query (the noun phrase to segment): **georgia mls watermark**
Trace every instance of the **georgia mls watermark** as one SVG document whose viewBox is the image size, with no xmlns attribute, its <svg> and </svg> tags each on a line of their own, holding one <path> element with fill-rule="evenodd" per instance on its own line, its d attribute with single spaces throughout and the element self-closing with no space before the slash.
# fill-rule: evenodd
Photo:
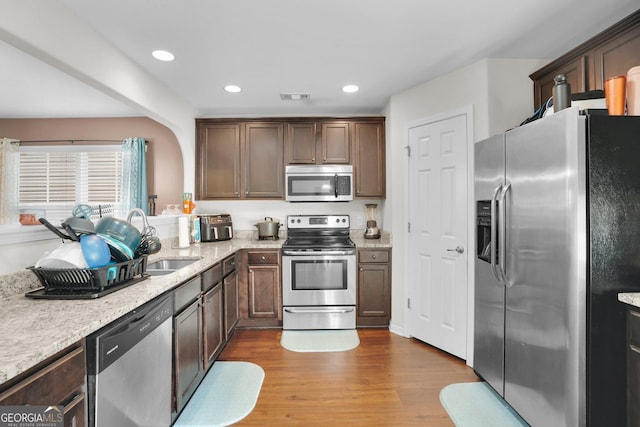
<svg viewBox="0 0 640 427">
<path fill-rule="evenodd" d="M 26 405 L 24 406 L 0 406 L 0 427 L 64 427 L 64 415 L 62 406 L 36 406 Z"/>
</svg>

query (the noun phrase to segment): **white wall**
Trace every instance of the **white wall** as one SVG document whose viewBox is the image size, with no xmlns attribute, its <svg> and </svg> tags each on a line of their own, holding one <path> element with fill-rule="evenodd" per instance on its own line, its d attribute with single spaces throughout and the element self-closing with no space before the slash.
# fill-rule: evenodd
<svg viewBox="0 0 640 427">
<path fill-rule="evenodd" d="M 489 136 L 503 132 L 508 129 L 519 125 L 526 118 L 532 115 L 539 106 L 533 106 L 533 84 L 529 76 L 534 71 L 545 65 L 550 60 L 530 59 L 491 59 L 487 61 L 488 73 L 489 119 Z"/>
<path fill-rule="evenodd" d="M 287 215 L 308 214 L 350 214 L 351 229 L 363 229 L 365 225 L 365 203 L 378 203 L 378 227 L 384 229 L 385 225 L 381 213 L 384 208 L 385 201 L 379 200 L 359 200 L 347 202 L 315 203 L 293 203 L 282 201 L 248 200 L 246 201 L 196 201 L 197 207 L 195 213 L 230 213 L 232 218 L 234 229 L 239 230 L 258 230 L 255 226 L 256 222 L 267 217 L 278 218 L 283 224 L 283 230 Z"/>
<path fill-rule="evenodd" d="M 405 335 L 405 283 L 408 279 L 404 274 L 406 220 L 407 216 L 405 188 L 406 168 L 406 153 L 404 147 L 407 143 L 406 134 L 409 124 L 469 106 L 473 108 L 474 143 L 516 125 L 533 113 L 533 84 L 528 75 L 548 62 L 547 60 L 512 59 L 484 59 L 398 94 L 392 96 L 385 110 L 387 118 L 387 184 L 388 192 L 383 220 L 393 232 L 392 305 L 391 330 Z M 473 292 L 473 269 L 469 270 L 470 292 Z M 471 200 L 474 194 L 469 191 Z M 471 323 L 474 316 L 469 315 Z"/>
</svg>

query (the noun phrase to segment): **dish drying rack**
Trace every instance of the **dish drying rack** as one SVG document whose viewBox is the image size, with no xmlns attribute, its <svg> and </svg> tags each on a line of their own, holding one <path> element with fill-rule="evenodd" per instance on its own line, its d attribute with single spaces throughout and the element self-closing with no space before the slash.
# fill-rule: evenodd
<svg viewBox="0 0 640 427">
<path fill-rule="evenodd" d="M 55 290 L 78 291 L 102 291 L 134 279 L 138 276 L 142 277 L 146 270 L 148 255 L 143 255 L 137 258 L 127 261 L 98 268 L 45 268 L 32 266 L 27 268 L 35 273 L 47 292 Z"/>
</svg>

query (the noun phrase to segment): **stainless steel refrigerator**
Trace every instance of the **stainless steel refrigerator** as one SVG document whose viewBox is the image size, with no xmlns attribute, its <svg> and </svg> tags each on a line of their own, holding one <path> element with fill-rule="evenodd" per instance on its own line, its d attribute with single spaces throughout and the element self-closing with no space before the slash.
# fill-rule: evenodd
<svg viewBox="0 0 640 427">
<path fill-rule="evenodd" d="M 626 406 L 625 329 L 624 305 L 616 300 L 619 292 L 640 291 L 640 117 L 615 117 L 593 111 L 582 114 L 575 108 L 570 108 L 475 144 L 475 186 L 476 220 L 474 369 L 532 426 L 624 426 Z"/>
</svg>

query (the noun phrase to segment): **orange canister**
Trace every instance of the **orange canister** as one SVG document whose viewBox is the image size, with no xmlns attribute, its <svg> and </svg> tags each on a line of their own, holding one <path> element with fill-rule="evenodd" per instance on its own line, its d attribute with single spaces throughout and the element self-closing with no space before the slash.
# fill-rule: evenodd
<svg viewBox="0 0 640 427">
<path fill-rule="evenodd" d="M 626 96 L 626 76 L 616 76 L 605 80 L 604 85 L 605 98 L 609 116 L 610 115 L 624 115 Z"/>
<path fill-rule="evenodd" d="M 627 105 L 628 115 L 640 116 L 640 66 L 636 66 L 628 70 L 627 75 Z"/>
</svg>

